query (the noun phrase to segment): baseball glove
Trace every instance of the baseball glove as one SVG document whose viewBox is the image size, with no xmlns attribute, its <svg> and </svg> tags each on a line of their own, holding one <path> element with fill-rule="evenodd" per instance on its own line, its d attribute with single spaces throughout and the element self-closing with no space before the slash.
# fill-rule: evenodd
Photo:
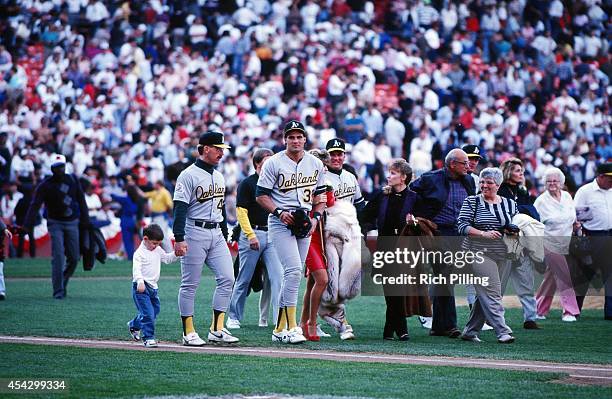
<svg viewBox="0 0 612 399">
<path fill-rule="evenodd" d="M 297 238 L 306 238 L 312 226 L 310 217 L 306 211 L 302 209 L 297 209 L 291 213 L 294 219 L 295 223 L 286 227 L 291 230 L 292 234 Z"/>
</svg>

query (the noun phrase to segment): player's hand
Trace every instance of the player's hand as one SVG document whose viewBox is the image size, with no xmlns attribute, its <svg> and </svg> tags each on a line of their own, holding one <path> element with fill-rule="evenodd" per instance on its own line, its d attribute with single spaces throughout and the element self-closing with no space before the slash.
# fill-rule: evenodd
<svg viewBox="0 0 612 399">
<path fill-rule="evenodd" d="M 145 285 L 144 281 L 139 281 L 137 284 L 137 292 L 140 293 L 144 293 L 145 291 Z"/>
<path fill-rule="evenodd" d="M 11 240 L 13 236 L 11 232 L 10 232 L 8 228 L 6 229 L 5 230 L 5 234 L 8 239 Z"/>
<path fill-rule="evenodd" d="M 249 245 L 252 250 L 259 250 L 260 246 L 260 244 L 256 236 L 250 239 L 249 240 Z"/>
<path fill-rule="evenodd" d="M 295 221 L 292 214 L 288 211 L 283 211 L 281 214 L 279 219 L 286 225 L 292 225 L 296 222 Z"/>
<path fill-rule="evenodd" d="M 175 254 L 177 257 L 183 256 L 186 254 L 188 247 L 186 242 L 184 241 L 180 242 L 176 242 L 174 246 Z"/>
<path fill-rule="evenodd" d="M 485 231 L 482 235 L 483 237 L 491 239 L 498 239 L 502 238 L 502 234 L 498 231 L 492 230 L 488 230 L 490 231 Z"/>
</svg>

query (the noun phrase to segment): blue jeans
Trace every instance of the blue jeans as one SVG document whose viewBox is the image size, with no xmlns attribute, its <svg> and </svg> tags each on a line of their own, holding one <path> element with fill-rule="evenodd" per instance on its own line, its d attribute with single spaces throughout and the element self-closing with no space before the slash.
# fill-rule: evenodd
<svg viewBox="0 0 612 399">
<path fill-rule="evenodd" d="M 145 283 L 145 291 L 142 293 L 137 292 L 137 283 L 133 283 L 132 290 L 133 297 L 138 313 L 129 323 L 129 327 L 141 331 L 141 336 L 142 340 L 153 339 L 155 338 L 155 321 L 160 309 L 160 302 L 158 294 L 158 289 L 154 289 Z"/>
<path fill-rule="evenodd" d="M 52 274 L 53 296 L 56 298 L 62 298 L 66 296 L 66 286 L 70 277 L 71 277 L 75 270 L 80 257 L 78 220 L 65 222 L 52 219 L 48 219 L 48 230 L 51 237 L 52 251 Z"/>
<path fill-rule="evenodd" d="M 283 270 L 275 248 L 274 243 L 270 240 L 267 232 L 260 230 L 254 230 L 259 242 L 260 246 L 259 250 L 254 250 L 250 248 L 249 241 L 242 231 L 239 238 L 239 259 L 240 265 L 239 272 L 234 285 L 230 304 L 229 317 L 241 321 L 243 317 L 246 299 L 251 280 L 255 270 L 259 258 L 263 256 L 267 271 L 271 287 L 271 292 L 274 318 L 278 315 L 279 299 L 281 289 Z"/>
</svg>

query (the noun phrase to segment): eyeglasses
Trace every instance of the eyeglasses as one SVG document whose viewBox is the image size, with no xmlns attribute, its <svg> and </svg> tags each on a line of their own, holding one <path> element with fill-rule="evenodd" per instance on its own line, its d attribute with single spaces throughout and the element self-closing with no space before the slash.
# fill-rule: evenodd
<svg viewBox="0 0 612 399">
<path fill-rule="evenodd" d="M 462 161 L 452 160 L 455 162 L 461 164 L 465 166 L 469 166 L 469 161 Z"/>
<path fill-rule="evenodd" d="M 546 184 L 558 184 L 561 182 L 557 180 L 548 180 L 547 179 Z"/>
</svg>

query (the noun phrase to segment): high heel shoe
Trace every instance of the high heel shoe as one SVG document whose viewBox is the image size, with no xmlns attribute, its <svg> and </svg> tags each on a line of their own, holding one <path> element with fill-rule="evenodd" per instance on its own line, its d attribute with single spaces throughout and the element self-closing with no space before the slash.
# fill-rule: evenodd
<svg viewBox="0 0 612 399">
<path fill-rule="evenodd" d="M 320 340 L 320 335 L 319 337 L 316 333 L 313 335 L 310 334 L 308 326 L 305 327 L 307 328 L 303 328 L 303 334 L 309 342 L 310 341 L 315 342 L 319 342 Z M 316 324 L 315 326 L 311 328 L 314 328 L 316 332 Z"/>
</svg>

